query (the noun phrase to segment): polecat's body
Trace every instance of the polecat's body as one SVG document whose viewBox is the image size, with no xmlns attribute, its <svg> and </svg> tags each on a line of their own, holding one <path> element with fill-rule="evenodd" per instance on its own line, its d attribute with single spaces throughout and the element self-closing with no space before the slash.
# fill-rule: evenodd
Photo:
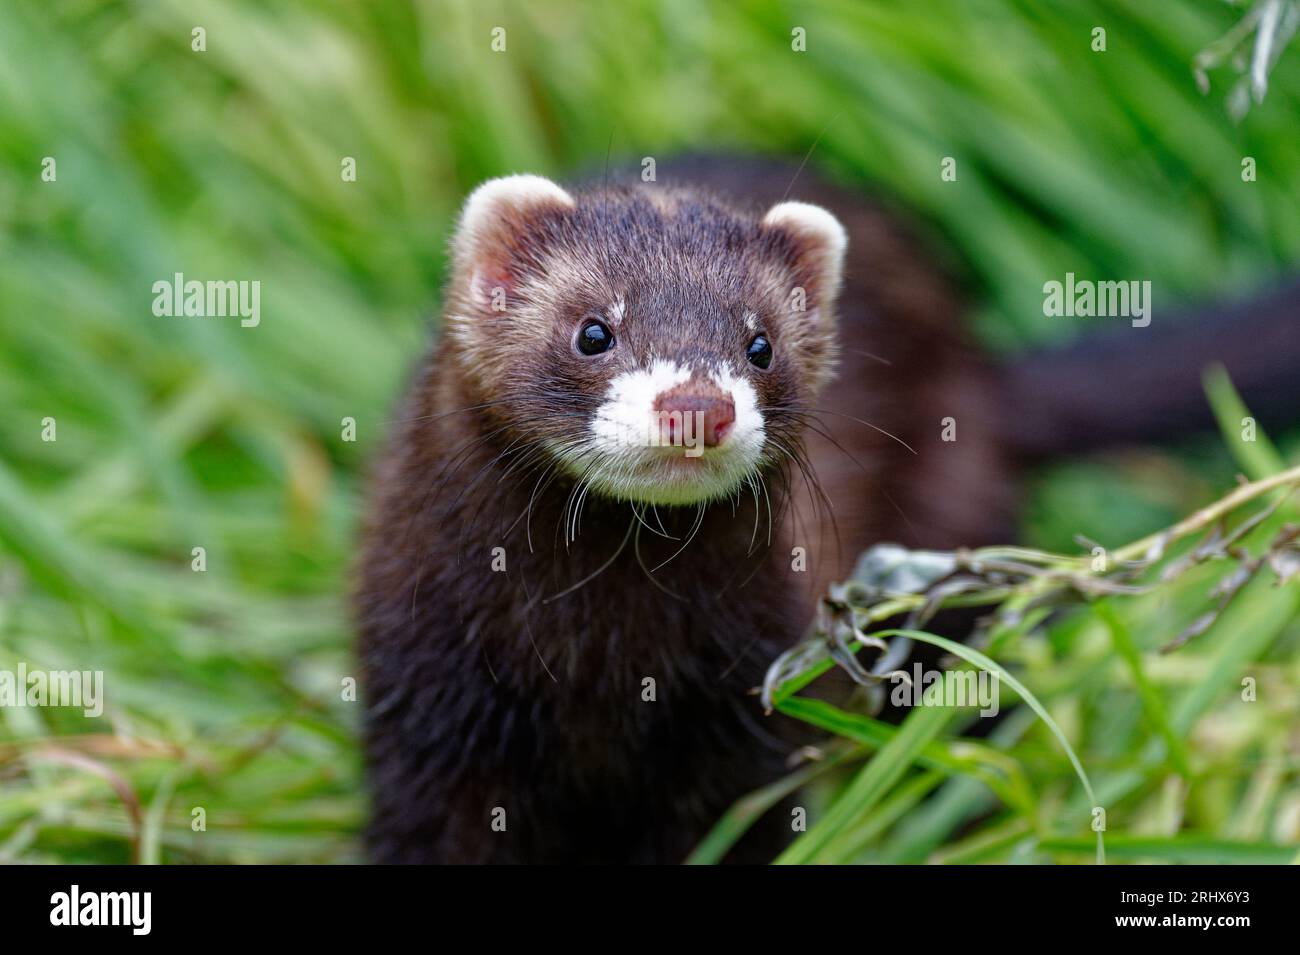
<svg viewBox="0 0 1300 955">
<path fill-rule="evenodd" d="M 778 776 L 789 750 L 750 693 L 775 655 L 802 634 L 822 586 L 845 572 L 860 550 L 879 539 L 926 546 L 977 542 L 1001 524 L 1000 464 L 985 434 L 985 379 L 966 351 L 947 287 L 875 209 L 857 199 L 800 181 L 794 192 L 833 207 L 845 224 L 849 248 L 837 301 L 843 233 L 819 208 L 779 203 L 790 178 L 771 168 L 728 179 L 725 167 L 705 166 L 682 180 L 567 195 L 537 179 L 491 184 L 470 200 L 459 234 L 443 335 L 408 398 L 381 473 L 363 561 L 359 602 L 369 715 L 367 734 L 373 800 L 372 855 L 380 861 L 679 861 L 737 797 Z M 721 439 L 689 457 L 678 447 L 640 449 L 616 428 L 684 390 L 683 409 L 724 407 Z M 588 356 L 573 344 L 594 315 L 613 336 L 613 348 Z M 773 352 L 766 370 L 747 360 L 747 349 L 761 332 Z M 827 497 L 811 494 L 795 459 L 804 455 Z M 759 832 L 749 848 L 760 859 L 782 834 Z M 945 416 L 958 418 L 959 441 L 940 442 Z M 806 572 L 794 571 L 796 546 L 807 552 Z"/>
</svg>

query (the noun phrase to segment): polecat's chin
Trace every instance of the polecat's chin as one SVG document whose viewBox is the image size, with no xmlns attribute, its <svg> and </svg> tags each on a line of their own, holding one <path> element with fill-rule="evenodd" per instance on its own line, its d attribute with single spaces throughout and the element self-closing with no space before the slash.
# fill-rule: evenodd
<svg viewBox="0 0 1300 955">
<path fill-rule="evenodd" d="M 657 506 L 688 506 L 734 497 L 758 486 L 756 476 L 761 463 L 759 455 L 750 453 L 748 449 L 726 447 L 697 449 L 653 447 L 630 449 L 619 455 L 597 455 L 584 461 L 580 467 L 570 466 L 570 473 L 594 493 L 607 498 Z"/>
</svg>

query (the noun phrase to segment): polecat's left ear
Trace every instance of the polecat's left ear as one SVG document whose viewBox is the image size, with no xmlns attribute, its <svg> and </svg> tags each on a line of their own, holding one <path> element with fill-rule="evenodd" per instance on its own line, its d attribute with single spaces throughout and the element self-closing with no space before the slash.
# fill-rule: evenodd
<svg viewBox="0 0 1300 955">
<path fill-rule="evenodd" d="M 486 181 L 474 190 L 466 201 L 452 245 L 456 269 L 468 282 L 472 295 L 477 299 L 501 289 L 508 295 L 522 278 L 521 271 L 538 262 L 537 226 L 545 216 L 574 208 L 574 200 L 565 190 L 548 179 L 534 175 L 513 175 Z"/>
<path fill-rule="evenodd" d="M 811 299 L 810 308 L 832 304 L 840 288 L 847 241 L 846 230 L 835 216 L 819 206 L 796 201 L 784 201 L 772 207 L 761 220 L 763 227 L 780 233 L 788 242 L 782 243 L 783 251 L 799 283 L 804 285 Z"/>
</svg>

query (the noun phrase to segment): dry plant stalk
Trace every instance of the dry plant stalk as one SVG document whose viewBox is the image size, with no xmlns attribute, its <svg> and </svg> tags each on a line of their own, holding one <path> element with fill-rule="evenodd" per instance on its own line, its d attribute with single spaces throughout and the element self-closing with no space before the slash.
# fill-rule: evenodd
<svg viewBox="0 0 1300 955">
<path fill-rule="evenodd" d="M 1169 583 L 1193 568 L 1215 560 L 1233 561 L 1236 566 L 1214 586 L 1210 594 L 1216 604 L 1160 650 L 1170 652 L 1205 632 L 1244 587 L 1266 566 L 1276 575 L 1279 584 L 1300 576 L 1300 525 L 1285 523 L 1254 556 L 1243 542 L 1273 514 L 1300 484 L 1300 466 L 1259 481 L 1242 484 L 1229 494 L 1162 531 L 1110 552 L 1090 541 L 1081 541 L 1092 553 L 1073 557 L 1027 548 L 1003 546 L 947 551 L 913 551 L 894 544 L 880 544 L 863 553 L 850 580 L 832 586 L 823 598 L 809 638 L 782 655 L 769 667 L 762 689 L 762 703 L 770 710 L 781 687 L 831 660 L 865 686 L 893 677 L 910 650 L 910 641 L 897 637 L 887 642 L 871 635 L 883 621 L 904 616 L 903 629 L 921 629 L 940 609 L 977 606 L 993 607 L 972 638 L 977 643 L 994 628 L 1016 625 L 1032 611 L 1046 612 L 1099 596 L 1144 594 Z M 1172 545 L 1201 534 L 1200 542 L 1155 572 Z M 1229 519 L 1273 491 L 1282 493 L 1229 528 Z M 883 651 L 870 670 L 857 660 L 856 651 L 865 645 Z"/>
</svg>

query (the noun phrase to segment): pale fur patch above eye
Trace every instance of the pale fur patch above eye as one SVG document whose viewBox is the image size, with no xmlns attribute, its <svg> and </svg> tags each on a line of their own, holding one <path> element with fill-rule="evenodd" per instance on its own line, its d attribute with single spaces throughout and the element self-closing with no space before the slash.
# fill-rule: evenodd
<svg viewBox="0 0 1300 955">
<path fill-rule="evenodd" d="M 613 303 L 607 311 L 607 317 L 611 325 L 615 327 L 622 321 L 625 311 L 625 304 L 623 299 L 619 296 Z"/>
<path fill-rule="evenodd" d="M 758 329 L 758 319 L 755 313 L 747 310 L 744 314 L 744 321 L 747 329 L 752 332 L 756 332 Z"/>
</svg>

